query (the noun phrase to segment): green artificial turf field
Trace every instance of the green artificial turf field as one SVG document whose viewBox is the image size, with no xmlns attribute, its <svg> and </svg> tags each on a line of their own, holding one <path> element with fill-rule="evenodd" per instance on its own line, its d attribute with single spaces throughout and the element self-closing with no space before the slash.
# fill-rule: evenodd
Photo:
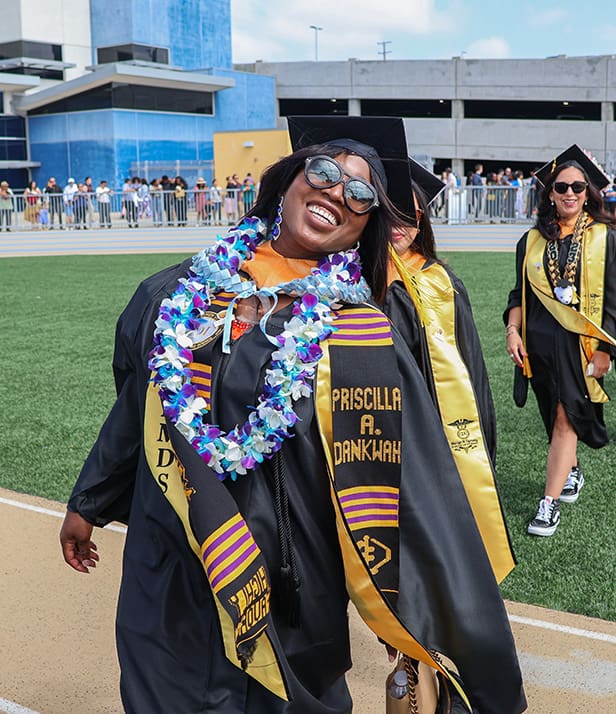
<svg viewBox="0 0 616 714">
<path fill-rule="evenodd" d="M 74 479 L 114 399 L 111 363 L 115 320 L 142 277 L 178 261 L 184 256 L 156 254 L 2 259 L 0 263 L 1 306 L 0 457 L 0 487 L 64 501 L 68 496 Z M 616 621 L 616 549 L 614 545 L 616 514 L 612 484 L 613 445 L 595 452 L 581 445 L 580 460 L 588 481 L 577 504 L 562 504 L 562 524 L 553 538 L 531 538 L 525 532 L 528 520 L 533 517 L 543 489 L 547 440 L 531 393 L 523 411 L 515 407 L 511 398 L 512 364 L 506 354 L 502 310 L 513 279 L 514 257 L 512 253 L 451 253 L 444 256 L 467 286 L 481 338 L 497 411 L 499 441 L 497 471 L 501 493 L 519 565 L 501 586 L 505 597 Z M 616 437 L 616 408 L 612 403 L 606 407 L 606 419 L 611 437 Z M 616 378 L 611 373 L 606 380 L 607 391 L 616 394 Z"/>
</svg>

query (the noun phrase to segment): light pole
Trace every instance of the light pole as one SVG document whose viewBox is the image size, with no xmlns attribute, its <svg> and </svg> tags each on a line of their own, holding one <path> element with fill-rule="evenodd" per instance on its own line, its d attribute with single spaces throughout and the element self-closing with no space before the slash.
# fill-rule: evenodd
<svg viewBox="0 0 616 714">
<path fill-rule="evenodd" d="M 318 32 L 323 30 L 323 27 L 313 25 L 308 26 L 315 31 L 315 62 L 318 61 Z"/>
</svg>

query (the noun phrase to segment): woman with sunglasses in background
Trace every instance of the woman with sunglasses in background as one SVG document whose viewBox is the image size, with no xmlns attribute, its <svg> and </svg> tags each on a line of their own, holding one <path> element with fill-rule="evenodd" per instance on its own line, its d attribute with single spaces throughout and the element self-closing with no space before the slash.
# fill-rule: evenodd
<svg viewBox="0 0 616 714">
<path fill-rule="evenodd" d="M 389 285 L 383 309 L 407 342 L 422 372 L 430 394 L 439 411 L 442 427 L 463 483 L 497 581 L 501 582 L 514 567 L 515 562 L 495 481 L 494 469 L 496 454 L 496 423 L 494 406 L 481 346 L 467 291 L 461 280 L 436 255 L 434 232 L 429 217 L 429 206 L 440 194 L 445 184 L 414 160 L 410 159 L 412 182 L 412 214 L 407 216 L 406 224 L 393 230 L 390 251 Z M 408 197 L 395 201 L 399 208 L 408 208 Z"/>
<path fill-rule="evenodd" d="M 74 488 L 61 536 L 65 561 L 79 572 L 87 572 L 99 559 L 91 539 L 92 527 L 116 519 L 129 522 L 117 619 L 122 698 L 127 713 L 349 714 L 353 706 L 344 675 L 351 665 L 347 611 L 349 595 L 381 641 L 439 669 L 428 647 L 441 647 L 456 663 L 476 711 L 515 714 L 525 709 L 520 673 L 505 610 L 420 372 L 384 315 L 366 301 L 386 288 L 388 245 L 395 213 L 386 195 L 388 146 L 369 146 L 395 134 L 407 153 L 401 119 L 314 118 L 293 124 L 294 152 L 264 171 L 256 204 L 236 228 L 192 259 L 144 281 L 119 321 L 114 361 L 119 397 Z M 446 500 L 439 493 L 451 481 Z M 454 678 L 444 675 L 455 693 Z M 468 567 L 459 565 L 472 552 Z"/>
<path fill-rule="evenodd" d="M 508 354 L 516 366 L 514 396 L 519 407 L 524 405 L 528 378 L 533 389 L 549 441 L 545 490 L 535 517 L 529 524 L 527 533 L 538 536 L 552 536 L 560 523 L 559 502 L 575 503 L 584 484 L 584 477 L 578 463 L 577 446 L 579 440 L 592 448 L 602 448 L 609 440 L 603 417 L 603 405 L 608 399 L 601 382 L 611 366 L 611 351 L 616 333 L 616 238 L 614 218 L 604 210 L 600 191 L 609 181 L 601 169 L 576 144 L 537 171 L 536 175 L 543 186 L 539 200 L 535 227 L 521 238 L 517 246 L 515 288 L 511 291 L 504 315 Z"/>
</svg>

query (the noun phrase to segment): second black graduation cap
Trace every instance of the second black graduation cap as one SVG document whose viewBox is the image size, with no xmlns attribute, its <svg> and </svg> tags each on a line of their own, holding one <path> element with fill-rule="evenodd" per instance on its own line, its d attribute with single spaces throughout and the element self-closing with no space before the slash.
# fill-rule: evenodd
<svg viewBox="0 0 616 714">
<path fill-rule="evenodd" d="M 584 170 L 590 181 L 596 188 L 601 189 L 605 187 L 611 181 L 603 171 L 577 144 L 574 144 L 548 162 L 536 171 L 536 176 L 540 182 L 544 185 L 554 170 L 560 165 L 571 162 L 578 164 Z"/>
<path fill-rule="evenodd" d="M 335 140 L 344 139 L 354 140 L 374 149 L 384 168 L 387 182 L 387 195 L 400 209 L 404 205 L 408 205 L 408 199 L 411 194 L 410 174 L 408 160 L 408 151 L 404 123 L 401 118 L 389 117 L 310 116 L 288 116 L 287 120 L 292 147 L 294 151 L 308 146 L 328 144 Z M 373 166 L 370 156 L 363 156 Z"/>
<path fill-rule="evenodd" d="M 425 196 L 428 205 L 433 202 L 445 188 L 446 184 L 421 164 L 411 157 L 409 157 L 409 161 L 411 176 L 413 180 L 422 190 Z M 407 207 L 406 212 L 409 212 Z"/>
</svg>

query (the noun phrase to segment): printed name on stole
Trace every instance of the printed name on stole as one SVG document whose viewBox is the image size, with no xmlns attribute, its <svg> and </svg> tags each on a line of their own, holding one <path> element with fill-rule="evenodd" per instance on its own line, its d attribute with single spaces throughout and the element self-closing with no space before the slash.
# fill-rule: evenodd
<svg viewBox="0 0 616 714">
<path fill-rule="evenodd" d="M 246 633 L 262 620 L 269 612 L 270 589 L 264 567 L 260 566 L 257 571 L 241 589 L 229 598 L 229 603 L 236 608 L 239 618 L 238 624 L 236 628 L 236 636 Z"/>
<path fill-rule="evenodd" d="M 399 464 L 401 453 L 401 445 L 399 440 L 375 439 L 365 439 L 360 438 L 334 442 L 334 461 L 336 465 L 358 461 L 381 462 Z"/>
<path fill-rule="evenodd" d="M 332 408 L 334 412 L 339 411 L 401 411 L 401 391 L 399 387 L 368 386 L 362 387 L 332 388 Z"/>
<path fill-rule="evenodd" d="M 335 465 L 360 461 L 391 463 L 400 464 L 401 452 L 400 441 L 380 438 L 382 430 L 375 427 L 375 419 L 373 415 L 364 413 L 368 411 L 401 411 L 401 391 L 399 387 L 368 386 L 358 387 L 337 388 L 332 390 L 332 408 L 333 412 L 354 411 L 365 412 L 360 416 L 359 429 L 359 438 L 333 442 Z M 365 436 L 374 438 L 361 438 Z"/>
</svg>

